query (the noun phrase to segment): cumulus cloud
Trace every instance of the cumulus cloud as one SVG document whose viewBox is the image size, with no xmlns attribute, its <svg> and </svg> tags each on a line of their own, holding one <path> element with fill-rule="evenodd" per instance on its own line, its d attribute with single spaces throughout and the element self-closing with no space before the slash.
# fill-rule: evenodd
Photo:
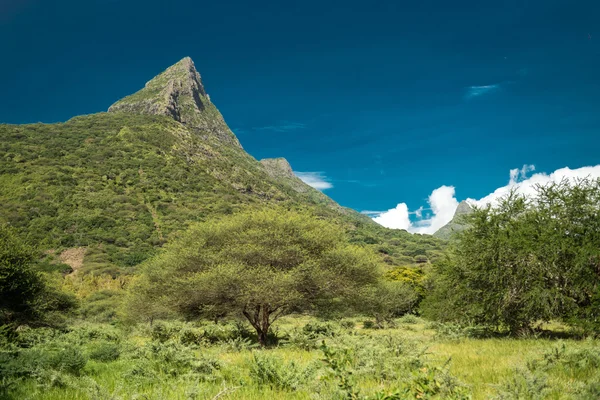
<svg viewBox="0 0 600 400">
<path fill-rule="evenodd" d="M 328 181 L 327 177 L 321 172 L 300 172 L 294 171 L 294 174 L 305 183 L 310 186 L 318 190 L 324 190 L 329 189 L 333 187 L 332 183 Z"/>
<path fill-rule="evenodd" d="M 406 203 L 400 203 L 394 208 L 384 212 L 380 213 L 380 215 L 372 219 L 383 226 L 393 229 L 403 229 L 408 230 L 411 225 L 409 214 L 408 207 Z"/>
<path fill-rule="evenodd" d="M 467 88 L 466 99 L 470 99 L 484 95 L 495 91 L 499 89 L 500 88 L 500 84 L 491 84 L 493 85 L 475 86 L 471 86 Z"/>
<path fill-rule="evenodd" d="M 411 213 L 405 203 L 400 203 L 394 208 L 380 213 L 374 216 L 374 221 L 386 227 L 396 229 L 404 229 L 412 233 L 433 234 L 451 220 L 459 203 L 455 195 L 455 188 L 451 186 L 441 186 L 433 191 L 427 200 L 431 211 L 430 217 L 423 218 L 423 206 Z M 600 165 L 571 169 L 567 167 L 559 169 L 549 174 L 545 173 L 537 173 L 527 176 L 536 170 L 534 165 L 525 165 L 521 168 L 510 170 L 508 184 L 497 189 L 488 195 L 480 199 L 467 198 L 467 203 L 478 206 L 493 205 L 498 203 L 499 199 L 505 196 L 512 190 L 527 196 L 535 194 L 536 185 L 545 185 L 553 182 L 557 183 L 567 179 L 571 181 L 584 178 L 600 178 Z M 416 215 L 414 219 L 409 218 L 411 214 Z"/>
<path fill-rule="evenodd" d="M 488 204 L 496 204 L 500 198 L 505 197 L 512 189 L 517 192 L 526 196 L 531 196 L 535 194 L 535 189 L 537 185 L 545 185 L 553 182 L 556 183 L 566 180 L 572 181 L 589 177 L 592 178 L 600 178 L 600 165 L 583 167 L 575 169 L 571 169 L 567 167 L 559 169 L 549 174 L 543 173 L 534 173 L 531 177 L 527 177 L 526 174 L 535 170 L 535 166 L 525 165 L 521 170 L 510 170 L 510 180 L 508 185 L 499 188 L 488 195 L 480 199 L 467 199 L 471 203 L 480 206 Z"/>
<path fill-rule="evenodd" d="M 394 208 L 381 213 L 373 220 L 383 226 L 394 229 L 404 229 L 414 233 L 433 233 L 446 224 L 451 220 L 458 205 L 458 202 L 455 197 L 455 188 L 451 186 L 442 186 L 433 191 L 428 199 L 429 208 L 432 212 L 431 218 L 423 218 L 423 212 L 424 208 L 422 207 L 413 212 L 409 212 L 408 207 L 406 203 L 400 203 Z M 415 222 L 411 221 L 410 214 L 414 214 L 417 217 Z"/>
</svg>

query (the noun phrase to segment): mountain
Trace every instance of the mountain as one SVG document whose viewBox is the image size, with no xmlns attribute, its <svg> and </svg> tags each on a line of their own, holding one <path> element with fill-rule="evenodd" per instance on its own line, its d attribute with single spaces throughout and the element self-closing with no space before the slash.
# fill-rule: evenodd
<svg viewBox="0 0 600 400">
<path fill-rule="evenodd" d="M 442 239 L 449 239 L 455 232 L 459 232 L 467 228 L 469 226 L 464 222 L 464 217 L 470 214 L 474 211 L 472 207 L 465 201 L 459 202 L 459 204 L 451 221 L 447 224 L 434 233 L 433 236 Z"/>
<path fill-rule="evenodd" d="M 410 259 L 415 250 L 413 245 L 410 256 L 405 256 L 402 247 L 419 241 L 405 232 L 393 232 L 380 227 L 367 217 L 341 206 L 322 193 L 307 185 L 295 176 L 289 163 L 283 158 L 258 161 L 244 151 L 238 140 L 212 102 L 191 59 L 184 58 L 147 83 L 141 90 L 113 104 L 108 112 L 76 117 L 62 124 L 0 125 L 0 220 L 10 223 L 52 257 L 88 272 L 117 274 L 128 270 L 152 255 L 172 236 L 194 222 L 252 207 L 276 206 L 307 209 L 324 218 L 333 219 L 346 226 L 353 240 L 377 245 L 402 237 L 396 250 L 386 250 L 387 257 L 397 255 L 390 263 Z M 422 253 L 439 251 L 439 243 L 431 240 L 415 251 Z M 78 254 L 78 259 L 64 255 Z"/>
<path fill-rule="evenodd" d="M 155 78 L 146 83 L 145 87 L 139 91 L 118 101 L 109 108 L 109 112 L 121 112 L 139 114 L 168 116 L 181 123 L 189 130 L 197 134 L 205 140 L 210 137 L 220 142 L 239 147 L 242 147 L 236 137 L 228 127 L 218 109 L 214 106 L 205 90 L 200 76 L 191 58 L 186 57 L 166 70 Z"/>
</svg>

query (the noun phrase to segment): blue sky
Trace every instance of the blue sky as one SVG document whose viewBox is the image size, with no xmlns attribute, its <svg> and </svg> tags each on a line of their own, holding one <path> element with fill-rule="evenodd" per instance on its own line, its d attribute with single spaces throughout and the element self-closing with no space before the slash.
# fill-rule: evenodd
<svg viewBox="0 0 600 400">
<path fill-rule="evenodd" d="M 389 210 L 404 202 L 410 211 L 424 207 L 424 216 L 432 213 L 428 198 L 435 188 L 454 187 L 456 199 L 481 199 L 509 182 L 509 170 L 530 164 L 547 173 L 567 166 L 573 169 L 600 164 L 600 2 L 596 1 L 359 1 L 218 1 L 155 1 L 99 0 L 79 1 L 0 0 L 0 77 L 0 122 L 16 123 L 65 121 L 72 116 L 106 110 L 114 101 L 141 88 L 146 81 L 184 56 L 192 56 L 202 76 L 207 90 L 246 150 L 257 158 L 285 156 L 297 171 L 314 172 L 333 187 L 324 191 L 341 204 L 359 210 Z"/>
</svg>

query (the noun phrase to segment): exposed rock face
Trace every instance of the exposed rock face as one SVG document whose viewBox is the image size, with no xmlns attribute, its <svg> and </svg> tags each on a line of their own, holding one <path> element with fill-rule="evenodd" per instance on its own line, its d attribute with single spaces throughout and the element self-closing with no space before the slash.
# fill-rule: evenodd
<svg viewBox="0 0 600 400">
<path fill-rule="evenodd" d="M 262 159 L 260 162 L 269 176 L 279 180 L 284 181 L 296 191 L 300 193 L 303 193 L 314 190 L 302 181 L 294 174 L 291 166 L 285 158 L 271 158 L 269 159 Z"/>
<path fill-rule="evenodd" d="M 263 159 L 259 162 L 264 166 L 267 173 L 272 177 L 281 177 L 294 178 L 295 176 L 291 167 L 288 161 L 284 158 L 280 157 L 281 158 L 275 158 Z"/>
<path fill-rule="evenodd" d="M 458 206 L 455 212 L 453 219 L 458 217 L 459 216 L 463 215 L 467 215 L 473 212 L 473 208 L 465 201 L 461 201 Z"/>
<path fill-rule="evenodd" d="M 238 140 L 228 127 L 219 111 L 211 102 L 203 86 L 201 78 L 191 58 L 186 57 L 166 70 L 155 78 L 146 83 L 145 87 L 139 91 L 118 101 L 109 108 L 108 112 L 123 112 L 140 114 L 163 115 L 170 117 L 192 129 L 197 130 L 201 133 L 211 135 L 220 141 L 241 147 Z"/>
<path fill-rule="evenodd" d="M 444 239 L 449 239 L 454 233 L 459 232 L 469 227 L 466 225 L 463 217 L 473 212 L 473 208 L 465 201 L 459 202 L 459 204 L 451 221 L 447 224 L 434 233 L 434 236 Z"/>
</svg>

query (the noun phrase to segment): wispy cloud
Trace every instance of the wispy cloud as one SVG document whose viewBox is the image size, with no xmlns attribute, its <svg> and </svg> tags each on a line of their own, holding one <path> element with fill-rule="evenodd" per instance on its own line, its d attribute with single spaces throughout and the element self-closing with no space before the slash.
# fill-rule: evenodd
<svg viewBox="0 0 600 400">
<path fill-rule="evenodd" d="M 465 96 L 466 99 L 470 99 L 491 93 L 498 90 L 500 88 L 501 84 L 499 83 L 497 84 L 488 85 L 480 86 L 471 86 L 467 88 L 467 92 Z"/>
<path fill-rule="evenodd" d="M 322 172 L 302 172 L 294 171 L 294 174 L 305 183 L 310 186 L 318 190 L 324 190 L 329 189 L 333 187 L 332 183 L 329 180 Z"/>
<path fill-rule="evenodd" d="M 264 126 L 255 127 L 249 128 L 253 131 L 267 131 L 283 133 L 296 130 L 305 129 L 306 125 L 302 123 L 296 122 L 283 121 L 283 123 Z"/>
</svg>

